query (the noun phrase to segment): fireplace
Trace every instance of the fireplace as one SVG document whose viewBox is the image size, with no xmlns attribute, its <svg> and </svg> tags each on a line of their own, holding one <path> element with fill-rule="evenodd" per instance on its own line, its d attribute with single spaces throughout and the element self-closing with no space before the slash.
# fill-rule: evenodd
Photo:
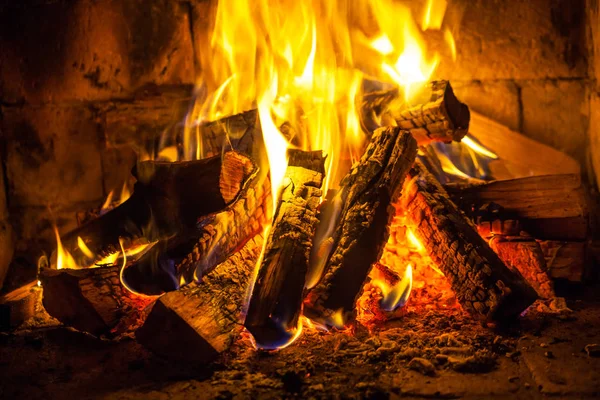
<svg viewBox="0 0 600 400">
<path fill-rule="evenodd" d="M 46 398 L 79 397 L 383 397 L 542 397 L 548 395 L 587 397 L 597 395 L 600 348 L 600 310 L 596 293 L 598 250 L 596 227 L 600 124 L 600 6 L 596 0 L 482 1 L 345 1 L 279 2 L 207 1 L 31 0 L 0 6 L 1 172 L 0 199 L 0 369 L 7 382 L 0 394 Z"/>
</svg>

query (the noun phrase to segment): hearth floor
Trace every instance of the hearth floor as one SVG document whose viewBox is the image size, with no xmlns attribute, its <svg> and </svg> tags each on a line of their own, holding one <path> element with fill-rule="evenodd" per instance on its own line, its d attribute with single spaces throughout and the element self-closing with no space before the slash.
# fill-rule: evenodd
<svg viewBox="0 0 600 400">
<path fill-rule="evenodd" d="M 371 333 L 362 327 L 350 332 L 327 333 L 309 329 L 292 345 L 274 353 L 255 352 L 247 335 L 242 335 L 230 351 L 208 366 L 196 367 L 157 358 L 128 337 L 117 342 L 99 339 L 59 326 L 38 327 L 0 334 L 0 398 L 46 399 L 81 398 L 142 399 L 265 398 L 512 398 L 535 399 L 555 395 L 571 398 L 587 398 L 600 395 L 600 358 L 593 352 L 589 356 L 585 346 L 600 343 L 600 301 L 587 299 L 568 302 L 573 314 L 552 315 L 531 311 L 518 322 L 501 330 L 483 327 L 458 309 L 424 309 L 411 312 Z"/>
</svg>

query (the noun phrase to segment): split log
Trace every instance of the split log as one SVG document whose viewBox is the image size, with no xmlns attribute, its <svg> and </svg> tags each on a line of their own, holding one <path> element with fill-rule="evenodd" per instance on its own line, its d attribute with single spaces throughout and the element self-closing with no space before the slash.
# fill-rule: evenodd
<svg viewBox="0 0 600 400">
<path fill-rule="evenodd" d="M 222 210 L 234 201 L 245 184 L 257 171 L 256 165 L 244 155 L 234 152 L 228 152 L 223 155 L 197 161 L 179 162 L 141 162 L 133 172 L 138 180 L 135 186 L 133 195 L 117 208 L 62 237 L 63 247 L 71 254 L 78 265 L 85 266 L 91 265 L 107 255 L 120 250 L 119 239 L 124 238 L 130 240 L 143 237 L 151 241 L 188 231 L 195 231 L 197 222 L 204 216 Z M 90 258 L 77 244 L 80 236 L 94 256 Z"/>
<path fill-rule="evenodd" d="M 449 184 L 445 186 L 452 199 L 464 211 L 468 214 L 486 204 L 495 203 L 519 220 L 522 229 L 535 238 L 542 239 L 575 241 L 588 239 L 589 233 L 589 211 L 587 196 L 579 175 L 571 174 L 536 176 L 531 177 L 492 182 L 484 184 Z"/>
<path fill-rule="evenodd" d="M 363 125 L 368 132 L 373 131 L 374 127 L 396 125 L 412 134 L 420 146 L 435 141 L 447 142 L 454 141 L 460 141 L 466 134 L 469 128 L 470 114 L 469 108 L 457 99 L 448 81 L 435 81 L 430 83 L 422 95 L 423 101 L 418 105 L 407 109 L 405 102 L 400 99 L 397 90 L 367 94 L 363 102 Z"/>
<path fill-rule="evenodd" d="M 147 305 L 157 298 L 134 294 L 124 287 L 119 278 L 121 266 L 104 267 L 81 269 L 57 269 L 41 268 L 39 276 L 43 290 L 43 305 L 48 313 L 66 325 L 97 336 L 122 333 L 138 323 Z"/>
<path fill-rule="evenodd" d="M 289 160 L 279 204 L 275 213 L 262 260 L 250 299 L 245 325 L 252 334 L 259 348 L 277 348 L 286 343 L 294 336 L 298 329 L 299 318 L 302 310 L 302 302 L 310 255 L 317 222 L 317 211 L 322 193 L 321 188 L 325 174 L 324 159 L 321 151 L 307 152 L 292 149 L 289 153 Z"/>
<path fill-rule="evenodd" d="M 574 282 L 581 282 L 585 272 L 585 266 L 591 261 L 588 255 L 587 242 L 540 240 L 538 242 L 542 250 L 547 266 L 549 276 L 555 279 L 564 279 Z"/>
<path fill-rule="evenodd" d="M 510 268 L 519 272 L 538 294 L 540 298 L 547 299 L 555 297 L 553 284 L 547 273 L 546 262 L 540 245 L 532 238 L 523 237 L 499 236 L 492 237 L 489 241 L 490 246 L 504 263 Z"/>
<path fill-rule="evenodd" d="M 0 296 L 0 331 L 5 330 L 9 330 L 17 327 L 30 318 L 34 316 L 36 302 L 39 298 L 40 291 L 36 284 L 38 282 L 34 281 Z"/>
<path fill-rule="evenodd" d="M 162 295 L 153 306 L 144 324 L 136 333 L 137 340 L 146 347 L 157 354 L 171 359 L 199 363 L 209 362 L 229 347 L 242 328 L 242 308 L 245 301 L 254 269 L 262 248 L 262 236 L 258 235 L 249 240 L 240 251 L 233 255 L 204 277 L 201 282 L 190 284 L 182 289 Z"/>
<path fill-rule="evenodd" d="M 484 147 L 490 149 L 498 156 L 498 160 L 490 160 L 488 165 L 491 175 L 498 180 L 503 180 L 535 176 L 568 174 L 581 175 L 581 167 L 577 161 L 565 153 L 530 138 L 482 115 L 472 111 L 469 126 L 469 135 L 475 138 Z"/>
<path fill-rule="evenodd" d="M 387 227 L 394 214 L 393 203 L 400 195 L 403 181 L 416 156 L 417 142 L 410 134 L 397 127 L 377 129 L 361 159 L 350 171 L 342 181 L 340 194 L 342 207 L 334 234 L 332 251 L 326 264 L 324 275 L 316 286 L 309 293 L 305 307 L 305 316 L 329 326 L 340 326 L 340 312 L 342 321 L 353 317 L 356 301 L 373 264 L 379 260 L 389 234 Z"/>
<path fill-rule="evenodd" d="M 510 271 L 477 232 L 476 227 L 456 206 L 442 187 L 419 161 L 409 172 L 400 204 L 401 209 L 406 210 L 407 221 L 415 235 L 427 251 L 433 261 L 448 279 L 461 305 L 468 311 L 488 321 L 496 321 L 517 316 L 536 300 L 536 294 L 519 273 Z"/>
</svg>

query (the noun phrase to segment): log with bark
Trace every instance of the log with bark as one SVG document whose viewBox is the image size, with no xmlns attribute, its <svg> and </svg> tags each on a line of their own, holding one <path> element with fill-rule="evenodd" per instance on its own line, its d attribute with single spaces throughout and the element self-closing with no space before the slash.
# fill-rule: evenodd
<svg viewBox="0 0 600 400">
<path fill-rule="evenodd" d="M 377 129 L 361 159 L 351 170 L 341 182 L 340 201 L 341 209 L 336 219 L 332 250 L 325 267 L 324 275 L 316 286 L 310 291 L 305 306 L 305 316 L 329 326 L 340 326 L 340 320 L 345 321 L 353 317 L 355 304 L 372 265 L 379 260 L 388 236 L 388 225 L 394 214 L 393 203 L 399 197 L 405 176 L 416 157 L 417 143 L 410 133 L 395 127 Z"/>
<path fill-rule="evenodd" d="M 39 300 L 40 291 L 36 284 L 38 282 L 34 281 L 29 283 L 0 296 L 0 331 L 9 330 L 17 327 L 30 318 L 34 316 L 36 301 Z"/>
<path fill-rule="evenodd" d="M 120 274 L 121 266 L 108 266 L 104 267 L 81 269 L 63 269 L 59 270 L 47 268 L 40 269 L 39 278 L 42 284 L 43 292 L 43 305 L 48 313 L 66 325 L 94 335 L 117 335 L 131 329 L 135 328 L 143 318 L 146 306 L 154 301 L 157 297 L 134 294 L 125 287 L 120 280 Z"/>
<path fill-rule="evenodd" d="M 534 237 L 540 239 L 573 241 L 586 240 L 589 235 L 589 210 L 587 196 L 579 175 L 571 174 L 537 176 L 493 182 L 482 184 L 447 184 L 446 188 L 452 199 L 464 211 L 468 214 L 486 204 L 494 203 L 502 207 L 505 213 L 511 213 L 511 219 L 518 218 L 522 229 Z"/>
<path fill-rule="evenodd" d="M 476 227 L 459 209 L 442 187 L 419 161 L 409 172 L 400 204 L 401 208 L 406 211 L 407 221 L 415 235 L 427 251 L 433 261 L 448 279 L 461 305 L 468 311 L 486 321 L 496 321 L 517 316 L 537 299 L 536 293 L 518 272 L 511 271 L 501 260 L 478 233 Z"/>
<path fill-rule="evenodd" d="M 81 266 L 90 266 L 107 255 L 120 251 L 120 239 L 132 241 L 143 237 L 147 240 L 152 241 L 189 231 L 194 231 L 199 220 L 208 215 L 222 210 L 234 201 L 248 180 L 257 173 L 257 167 L 248 157 L 236 152 L 228 152 L 223 155 L 197 161 L 175 162 L 142 162 L 136 167 L 134 174 L 138 180 L 131 197 L 117 208 L 62 237 L 63 246 L 73 257 L 75 262 Z M 80 249 L 79 238 L 85 243 L 90 252 Z"/>
<path fill-rule="evenodd" d="M 317 211 L 322 193 L 321 188 L 325 174 L 324 159 L 321 151 L 309 152 L 291 150 L 278 206 L 273 219 L 272 225 L 250 300 L 245 321 L 245 325 L 253 336 L 257 345 L 261 348 L 276 348 L 289 341 L 298 330 L 299 319 L 302 309 L 302 302 L 309 261 L 317 221 Z"/>
<path fill-rule="evenodd" d="M 157 354 L 171 359 L 197 363 L 209 362 L 228 348 L 242 328 L 242 308 L 247 296 L 252 275 L 261 251 L 263 238 L 260 234 L 247 241 L 243 248 L 202 278 L 201 282 L 190 284 L 180 290 L 167 293 L 160 297 L 153 306 L 144 324 L 136 333 L 137 340 L 146 347 Z"/>
<path fill-rule="evenodd" d="M 416 101 L 418 105 L 407 108 L 396 89 L 384 92 L 376 92 L 365 95 L 362 106 L 362 119 L 365 130 L 369 133 L 379 126 L 397 126 L 412 133 L 419 145 L 424 145 L 434 141 L 444 142 L 459 141 L 465 136 L 468 131 L 470 118 L 470 112 L 468 107 L 457 99 L 448 81 L 432 81 Z"/>
</svg>

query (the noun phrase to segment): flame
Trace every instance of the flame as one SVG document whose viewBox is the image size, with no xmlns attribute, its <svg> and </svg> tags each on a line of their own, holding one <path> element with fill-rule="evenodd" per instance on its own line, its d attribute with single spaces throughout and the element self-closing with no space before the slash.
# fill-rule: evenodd
<svg viewBox="0 0 600 400">
<path fill-rule="evenodd" d="M 461 142 L 476 153 L 485 157 L 490 158 L 495 160 L 499 158 L 495 153 L 481 145 L 475 141 L 468 135 L 466 135 Z"/>
<path fill-rule="evenodd" d="M 55 225 L 54 229 L 56 241 L 56 268 L 59 269 L 67 268 L 76 269 L 82 268 L 75 261 L 69 252 L 64 249 L 62 244 L 58 230 Z"/>
<path fill-rule="evenodd" d="M 447 0 L 428 0 L 425 10 L 421 26 L 422 30 L 425 31 L 429 29 L 435 30 L 439 30 L 441 28 L 447 6 Z"/>
<path fill-rule="evenodd" d="M 455 62 L 457 58 L 457 54 L 456 43 L 454 37 L 452 33 L 448 28 L 444 32 L 444 38 L 447 44 L 450 49 L 453 62 L 454 60 Z"/>
<path fill-rule="evenodd" d="M 375 280 L 371 283 L 376 286 L 379 287 L 383 295 L 380 305 L 386 311 L 393 311 L 400 307 L 404 306 L 409 299 L 412 288 L 412 284 L 413 274 L 412 265 L 409 263 L 405 270 L 403 278 L 394 285 L 389 285 L 385 280 Z"/>
<path fill-rule="evenodd" d="M 85 256 L 89 258 L 93 258 L 94 256 L 93 252 L 89 249 L 83 240 L 79 235 L 77 238 L 78 246 Z"/>
<path fill-rule="evenodd" d="M 109 210 L 111 208 L 114 191 L 111 190 L 108 195 L 105 201 L 101 207 L 101 212 Z"/>
<path fill-rule="evenodd" d="M 406 236 L 408 240 L 408 241 L 416 251 L 421 252 L 423 252 L 424 248 L 424 247 L 417 237 L 415 235 L 413 231 L 409 228 L 407 228 L 406 232 Z"/>
</svg>

